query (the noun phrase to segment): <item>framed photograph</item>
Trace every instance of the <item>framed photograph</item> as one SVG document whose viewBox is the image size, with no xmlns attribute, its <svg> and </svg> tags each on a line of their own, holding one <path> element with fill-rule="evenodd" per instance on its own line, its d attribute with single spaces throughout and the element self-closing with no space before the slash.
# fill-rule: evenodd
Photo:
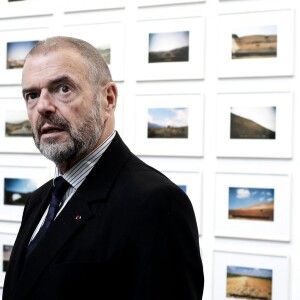
<svg viewBox="0 0 300 300">
<path fill-rule="evenodd" d="M 202 17 L 190 17 L 192 18 L 172 19 L 156 20 L 138 21 L 137 28 L 137 38 L 138 44 L 136 48 L 136 57 L 137 75 L 138 81 L 149 80 L 164 80 L 187 79 L 202 79 L 204 76 L 204 21 Z"/>
<path fill-rule="evenodd" d="M 21 221 L 23 211 L 25 202 L 32 192 L 43 184 L 50 179 L 50 172 L 51 168 L 47 165 L 43 166 L 35 166 L 19 165 L 14 166 L 8 165 L 0 165 L 0 220 L 5 221 Z"/>
<path fill-rule="evenodd" d="M 267 93 L 230 93 L 218 94 L 217 99 L 217 157 L 250 157 L 273 158 L 292 158 L 293 114 L 293 95 L 289 92 L 281 92 Z"/>
<path fill-rule="evenodd" d="M 7 269 L 8 264 L 12 250 L 14 243 L 15 243 L 16 235 L 14 234 L 0 233 L 0 261 L 1 265 L 0 272 L 0 287 L 3 287 L 4 280 Z"/>
<path fill-rule="evenodd" d="M 140 7 L 155 6 L 161 5 L 176 4 L 194 3 L 203 2 L 207 0 L 138 0 L 137 4 L 139 8 Z"/>
<path fill-rule="evenodd" d="M 215 236 L 265 240 L 290 241 L 290 228 L 291 180 L 290 175 L 272 174 L 251 174 L 229 173 L 216 173 L 215 182 Z"/>
<path fill-rule="evenodd" d="M 286 256 L 252 254 L 220 251 L 214 251 L 214 268 L 213 283 L 215 287 L 213 297 L 214 300 L 241 299 L 274 300 L 278 300 L 289 299 L 289 258 Z"/>
<path fill-rule="evenodd" d="M 282 76 L 292 76 L 294 72 L 294 10 L 279 10 L 277 11 L 249 12 L 234 14 L 225 14 L 219 16 L 218 54 L 218 70 L 219 78 Z"/>
<path fill-rule="evenodd" d="M 162 171 L 166 176 L 183 190 L 187 195 L 191 201 L 194 211 L 197 223 L 199 235 L 201 234 L 202 225 L 201 222 L 202 194 L 202 174 L 198 172 L 187 172 L 177 171 L 179 172 L 171 171 Z"/>
<path fill-rule="evenodd" d="M 62 30 L 64 35 L 72 36 L 73 37 L 83 39 L 90 43 L 97 48 L 104 58 L 109 66 L 114 81 L 120 81 L 124 79 L 124 24 L 118 22 L 114 23 L 109 23 L 86 25 L 80 25 L 64 26 Z"/>
<path fill-rule="evenodd" d="M 0 78 L 0 84 L 21 84 L 21 76 L 25 58 L 28 53 L 34 46 L 38 41 L 47 37 L 49 33 L 49 31 L 45 29 L 35 29 L 31 30 L 4 31 L 0 31 L 0 71 L 2 75 Z"/>
<path fill-rule="evenodd" d="M 39 152 L 34 143 L 30 125 L 27 114 L 25 102 L 22 98 L 0 98 L 1 105 L 2 109 L 0 111 L 0 152 L 13 153 L 39 153 Z"/>
<path fill-rule="evenodd" d="M 186 156 L 203 156 L 203 120 L 204 116 L 203 111 L 203 95 L 198 94 L 196 95 L 153 95 L 137 96 L 136 99 L 136 152 L 139 155 Z"/>
</svg>

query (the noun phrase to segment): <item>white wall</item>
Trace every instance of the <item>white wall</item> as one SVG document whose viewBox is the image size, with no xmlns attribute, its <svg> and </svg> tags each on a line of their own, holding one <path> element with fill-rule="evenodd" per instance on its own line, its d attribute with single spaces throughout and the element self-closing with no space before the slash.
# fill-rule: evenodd
<svg viewBox="0 0 300 300">
<path fill-rule="evenodd" d="M 195 175 L 199 182 L 193 186 L 193 203 L 197 209 L 200 234 L 200 243 L 204 265 L 205 279 L 204 300 L 221 299 L 216 292 L 223 288 L 226 280 L 226 274 L 220 266 L 214 265 L 214 254 L 216 250 L 229 252 L 231 259 L 235 260 L 235 253 L 255 254 L 254 258 L 249 255 L 249 261 L 257 261 L 257 255 L 266 255 L 267 261 L 275 255 L 273 278 L 273 299 L 288 300 L 298 300 L 300 293 L 299 277 L 300 271 L 300 238 L 298 232 L 300 221 L 298 217 L 300 195 L 297 185 L 300 180 L 299 161 L 299 107 L 297 96 L 299 92 L 298 76 L 299 64 L 298 55 L 300 29 L 298 19 L 300 4 L 295 0 L 208 0 L 204 1 L 170 0 L 123 0 L 92 1 L 29 0 L 8 3 L 4 0 L 0 0 L 0 102 L 6 104 L 9 99 L 20 98 L 20 107 L 25 104 L 21 100 L 20 70 L 5 70 L 6 40 L 27 40 L 38 39 L 53 35 L 70 34 L 90 39 L 96 43 L 105 39 L 111 39 L 117 62 L 112 68 L 112 73 L 119 87 L 120 99 L 117 111 L 117 128 L 129 147 L 145 161 L 164 172 L 185 173 Z M 289 145 L 276 145 L 276 147 L 290 147 L 293 154 L 289 157 L 242 157 L 219 157 L 216 146 L 217 138 L 217 97 L 219 93 L 238 93 L 289 92 L 293 95 L 293 111 L 282 120 L 280 126 L 290 123 L 292 128 L 292 140 Z M 220 65 L 218 61 L 220 42 L 218 23 L 222 14 L 258 12 L 280 10 L 291 9 L 295 12 L 292 33 L 278 34 L 278 45 L 287 34 L 294 37 L 287 50 L 292 49 L 295 55 L 282 61 L 282 69 L 290 61 L 294 66 L 293 74 L 286 76 L 247 76 L 232 78 L 219 78 L 218 69 Z M 215 236 L 215 217 L 220 199 L 216 199 L 216 186 L 215 175 L 219 172 L 246 174 L 290 175 L 291 186 L 285 190 L 286 199 L 276 199 L 275 210 L 279 217 L 269 225 L 276 230 L 276 224 L 290 224 L 287 240 L 263 238 L 247 238 L 247 232 L 240 232 L 240 237 Z M 184 154 L 188 149 L 182 142 L 178 146 L 183 148 L 182 155 L 171 156 L 174 149 L 169 147 L 170 155 L 159 155 L 165 152 L 165 143 L 155 149 L 154 154 L 142 155 L 136 139 L 138 125 L 135 123 L 140 112 L 136 110 L 137 100 L 142 99 L 144 95 L 169 95 L 173 94 L 188 98 L 188 95 L 198 95 L 204 102 L 203 111 L 191 126 L 203 126 L 203 133 L 199 131 L 199 140 L 203 145 L 203 154 L 188 156 Z M 169 72 L 164 80 L 139 80 L 144 76 L 151 76 L 146 65 L 141 71 L 140 56 L 143 49 L 141 35 L 141 30 L 147 19 L 150 23 L 149 28 L 151 32 L 152 20 L 161 20 L 161 32 L 168 26 L 178 31 L 176 23 L 179 18 L 201 17 L 204 25 L 202 33 L 200 28 L 192 28 L 204 44 L 200 48 L 199 55 L 203 55 L 199 69 L 203 69 L 203 77 L 196 75 L 189 79 L 189 72 L 181 71 Z M 52 177 L 53 166 L 40 155 L 23 149 L 23 142 L 19 142 L 18 146 L 8 151 L 3 152 L 3 145 L 8 141 L 2 135 L 0 142 L 0 180 L 5 176 L 6 167 L 31 166 L 41 166 L 49 169 L 48 178 Z M 6 239 L 6 234 L 14 234 L 20 222 L 1 218 L 0 226 L 2 245 Z M 288 259 L 288 271 L 277 266 L 276 255 Z M 251 221 L 248 227 L 250 233 L 252 229 L 251 222 L 265 230 L 267 221 Z M 287 288 L 275 284 L 278 279 L 281 283 L 287 278 L 289 283 Z M 291 209 L 284 213 L 276 211 L 276 205 L 280 202 L 280 207 Z M 238 266 L 246 266 L 250 262 L 246 259 L 242 263 L 237 260 Z M 237 227 L 244 228 L 243 221 L 237 221 Z M 148 2 L 157 5 L 147 6 L 138 6 Z M 192 36 L 191 46 L 198 41 Z M 280 19 L 281 26 L 289 21 Z M 95 24 L 89 29 L 83 29 L 90 24 Z M 253 14 L 254 27 L 257 15 Z M 191 65 L 191 72 L 195 70 L 195 65 Z"/>
</svg>

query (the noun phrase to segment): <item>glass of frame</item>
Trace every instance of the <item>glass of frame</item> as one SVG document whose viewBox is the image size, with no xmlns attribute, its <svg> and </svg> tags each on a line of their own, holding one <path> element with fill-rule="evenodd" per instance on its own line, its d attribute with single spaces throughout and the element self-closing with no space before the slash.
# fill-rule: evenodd
<svg viewBox="0 0 300 300">
<path fill-rule="evenodd" d="M 1 106 L 2 108 L 0 112 L 0 152 L 19 153 L 40 153 L 36 147 L 32 136 L 31 129 L 27 115 L 26 107 L 23 99 L 19 98 L 7 98 L 1 99 L 0 97 Z"/>
<path fill-rule="evenodd" d="M 102 55 L 106 61 L 110 69 L 114 81 L 120 81 L 124 79 L 124 52 L 123 54 L 124 47 L 123 43 L 124 37 L 124 28 L 123 23 L 117 22 L 115 23 L 108 23 L 85 25 L 78 25 L 64 26 L 62 30 L 64 35 L 82 39 L 90 43 L 97 48 Z"/>
<path fill-rule="evenodd" d="M 218 94 L 217 105 L 217 157 L 253 157 L 276 158 L 292 158 L 293 110 L 293 95 L 289 92 L 279 92 L 269 93 L 230 93 Z"/>
<path fill-rule="evenodd" d="M 137 28 L 138 28 L 137 37 L 139 44 L 136 48 L 137 81 L 150 80 L 163 80 L 186 79 L 203 79 L 204 75 L 204 17 L 191 17 L 191 18 L 156 20 L 138 21 Z"/>
<path fill-rule="evenodd" d="M 49 165 L 41 166 L 31 166 L 19 164 L 17 165 L 0 165 L 0 220 L 5 221 L 21 221 L 24 205 L 26 201 L 28 196 L 35 190 L 43 184 L 50 179 L 50 171 L 51 169 Z"/>
<path fill-rule="evenodd" d="M 216 173 L 215 180 L 216 180 L 215 187 L 215 236 L 269 240 L 286 241 L 290 241 L 290 223 L 291 183 L 291 179 L 289 175 L 273 174 L 255 174 L 221 173 Z"/>
<path fill-rule="evenodd" d="M 0 233 L 0 259 L 1 263 L 0 276 L 0 287 L 3 287 L 4 280 L 7 268 L 8 263 L 10 258 L 10 256 L 14 243 L 15 243 L 16 235 L 14 234 Z"/>
<path fill-rule="evenodd" d="M 136 147 L 135 147 L 137 155 L 197 156 L 203 156 L 203 95 L 199 94 L 197 95 L 148 95 L 136 97 Z"/>
<path fill-rule="evenodd" d="M 30 30 L 24 30 L 4 31 L 0 31 L 0 71 L 1 75 L 0 80 L 0 84 L 21 84 L 21 78 L 25 57 L 32 48 L 39 40 L 44 39 L 49 35 L 49 31 L 46 29 L 34 29 Z"/>
<path fill-rule="evenodd" d="M 279 76 L 289 76 L 293 75 L 294 69 L 294 10 L 279 10 L 277 11 L 249 12 L 245 13 L 225 14 L 219 16 L 218 55 L 218 70 L 219 78 Z"/>
<path fill-rule="evenodd" d="M 289 299 L 288 295 L 289 279 L 289 260 L 287 256 L 266 255 L 219 251 L 214 251 L 214 294 L 213 299 L 218 300 L 237 299 L 278 300 Z"/>
<path fill-rule="evenodd" d="M 202 181 L 202 174 L 198 172 L 189 172 L 177 171 L 179 172 L 171 171 L 162 171 L 163 175 L 164 174 L 184 191 L 187 195 L 191 201 L 194 211 L 197 223 L 199 235 L 201 235 L 201 228 L 202 230 L 201 221 L 201 215 Z"/>
</svg>

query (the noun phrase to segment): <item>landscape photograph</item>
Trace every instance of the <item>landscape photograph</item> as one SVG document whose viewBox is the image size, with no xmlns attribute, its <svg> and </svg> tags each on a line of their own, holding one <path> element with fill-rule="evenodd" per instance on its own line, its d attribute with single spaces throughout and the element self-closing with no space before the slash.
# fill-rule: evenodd
<svg viewBox="0 0 300 300">
<path fill-rule="evenodd" d="M 231 106 L 230 109 L 230 139 L 276 139 L 276 106 L 255 107 L 237 106 Z"/>
<path fill-rule="evenodd" d="M 233 30 L 232 35 L 232 59 L 267 58 L 272 58 L 277 57 L 277 26 L 270 26 L 250 27 L 242 28 L 238 28 Z"/>
<path fill-rule="evenodd" d="M 148 63 L 174 62 L 185 62 L 189 61 L 189 31 L 180 31 L 178 32 L 169 32 L 153 33 L 149 33 L 149 50 Z"/>
<path fill-rule="evenodd" d="M 188 108 L 148 108 L 148 138 L 188 138 Z"/>
<path fill-rule="evenodd" d="M 27 199 L 34 190 L 38 188 L 36 181 L 36 180 L 28 178 L 4 178 L 4 204 L 7 205 L 24 205 Z"/>
<path fill-rule="evenodd" d="M 32 136 L 31 127 L 25 110 L 7 110 L 5 116 L 5 136 L 8 137 L 30 137 Z"/>
<path fill-rule="evenodd" d="M 108 44 L 104 45 L 102 45 L 98 47 L 97 48 L 97 49 L 100 53 L 104 59 L 107 64 L 110 64 L 111 62 L 111 46 Z"/>
<path fill-rule="evenodd" d="M 185 185 L 178 185 L 178 187 L 186 193 L 187 191 L 187 186 Z"/>
<path fill-rule="evenodd" d="M 229 187 L 229 202 L 228 219 L 239 219 L 261 221 L 274 221 L 274 189 L 266 188 L 258 188 L 236 187 Z"/>
<path fill-rule="evenodd" d="M 17 42 L 8 42 L 7 45 L 7 69 L 12 69 L 23 68 L 26 56 L 29 52 L 38 42 L 39 41 L 21 41 Z"/>
<path fill-rule="evenodd" d="M 226 296 L 232 298 L 236 298 L 252 300 L 272 300 L 272 270 L 266 269 L 253 268 L 236 266 L 227 266 L 227 277 Z"/>
<path fill-rule="evenodd" d="M 8 264 L 10 257 L 13 246 L 11 245 L 5 245 L 4 243 L 3 248 L 3 272 L 6 272 L 7 270 Z"/>
</svg>

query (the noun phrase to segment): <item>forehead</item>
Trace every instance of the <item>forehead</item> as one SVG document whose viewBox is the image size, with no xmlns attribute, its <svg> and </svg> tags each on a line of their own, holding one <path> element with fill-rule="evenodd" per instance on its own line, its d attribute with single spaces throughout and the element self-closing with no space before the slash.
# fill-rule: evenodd
<svg viewBox="0 0 300 300">
<path fill-rule="evenodd" d="M 27 58 L 23 68 L 22 79 L 22 85 L 32 84 L 34 82 L 39 82 L 44 81 L 51 80 L 63 75 L 67 75 L 71 77 L 80 81 L 86 77 L 87 68 L 85 60 L 79 53 L 71 49 L 60 49 L 44 54 L 36 54 Z"/>
</svg>

